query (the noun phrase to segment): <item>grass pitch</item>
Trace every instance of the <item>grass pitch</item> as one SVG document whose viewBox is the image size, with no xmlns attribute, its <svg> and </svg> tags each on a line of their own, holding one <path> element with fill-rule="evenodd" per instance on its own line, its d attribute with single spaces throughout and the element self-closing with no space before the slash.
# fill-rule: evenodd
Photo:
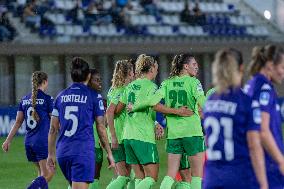
<svg viewBox="0 0 284 189">
<path fill-rule="evenodd" d="M 15 137 L 11 144 L 10 149 L 8 153 L 4 153 L 1 148 L 0 155 L 0 189 L 25 189 L 30 182 L 37 176 L 37 170 L 35 166 L 27 161 L 25 153 L 24 144 L 24 137 Z M 160 162 L 160 167 L 159 180 L 152 189 L 159 189 L 160 184 L 162 180 L 166 173 L 166 166 L 167 156 L 165 150 L 165 139 L 157 142 L 159 152 Z M 51 182 L 49 184 L 49 189 L 67 189 L 68 185 L 59 167 L 57 167 L 57 171 Z M 108 184 L 113 176 L 113 172 L 107 169 L 107 163 L 106 159 L 105 159 L 101 174 L 100 183 L 101 189 L 105 189 Z M 0 142 L 1 146 L 5 139 L 4 137 L 0 137 Z"/>
</svg>

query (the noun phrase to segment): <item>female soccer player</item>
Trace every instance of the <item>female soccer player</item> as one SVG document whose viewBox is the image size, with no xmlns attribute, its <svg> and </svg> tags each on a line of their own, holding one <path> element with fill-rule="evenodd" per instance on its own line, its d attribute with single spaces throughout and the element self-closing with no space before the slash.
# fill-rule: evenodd
<svg viewBox="0 0 284 189">
<path fill-rule="evenodd" d="M 113 153 L 116 165 L 116 170 L 118 174 L 118 177 L 110 183 L 107 187 L 107 189 L 123 189 L 130 179 L 130 166 L 126 162 L 125 151 L 123 142 L 122 138 L 124 130 L 124 126 L 125 118 L 126 111 L 124 110 L 119 114 L 115 118 L 115 110 L 121 96 L 122 96 L 126 86 L 133 80 L 134 76 L 134 69 L 133 71 L 134 65 L 128 60 L 121 60 L 116 63 L 113 75 L 111 88 L 108 93 L 107 98 L 108 96 L 108 108 L 106 113 L 107 117 L 108 125 L 110 130 L 111 136 L 112 151 Z"/>
<path fill-rule="evenodd" d="M 161 87 L 157 93 L 161 95 L 165 100 L 167 106 L 174 108 L 185 106 L 194 111 L 193 115 L 189 117 L 185 117 L 167 116 L 168 139 L 167 141 L 168 163 L 168 169 L 167 176 L 163 179 L 160 189 L 168 189 L 173 185 L 175 176 L 179 169 L 180 161 L 182 154 L 186 153 L 189 157 L 189 161 L 192 168 L 192 178 L 191 187 L 196 189 L 201 188 L 201 181 L 203 165 L 203 153 L 205 149 L 200 117 L 196 111 L 196 104 L 202 106 L 204 102 L 204 93 L 199 80 L 189 75 L 191 69 L 189 64 L 192 56 L 187 54 L 176 55 L 172 63 L 170 78 L 166 80 L 162 83 Z"/>
<path fill-rule="evenodd" d="M 251 99 L 258 101 L 260 105 L 261 115 L 261 138 L 264 148 L 266 152 L 266 165 L 267 173 L 269 184 L 269 188 L 276 189 L 284 187 L 284 148 L 281 125 L 281 120 L 280 107 L 277 100 L 278 98 L 275 90 L 273 86 L 272 82 L 280 84 L 284 78 L 284 52 L 282 48 L 272 45 L 268 45 L 260 48 L 257 47 L 253 49 L 252 58 L 250 65 L 250 74 L 252 77 L 245 87 L 247 94 L 253 98 Z"/>
<path fill-rule="evenodd" d="M 255 189 L 259 188 L 264 189 L 268 188 L 264 162 L 264 154 L 261 144 L 259 131 L 261 119 L 260 115 L 259 102 L 254 101 L 241 90 L 241 83 L 243 75 L 243 65 L 242 56 L 240 52 L 234 49 L 225 49 L 220 51 L 216 54 L 212 69 L 213 75 L 213 82 L 215 86 L 216 92 L 211 95 L 206 102 L 203 110 L 204 114 L 204 124 L 208 146 L 207 154 L 208 158 L 205 169 L 204 189 L 223 188 L 237 189 L 242 188 L 251 189 Z"/>
<path fill-rule="evenodd" d="M 13 138 L 22 124 L 25 119 L 27 133 L 25 137 L 25 144 L 26 154 L 28 161 L 33 162 L 38 169 L 38 176 L 29 187 L 31 189 L 40 187 L 47 188 L 47 184 L 51 179 L 54 174 L 48 171 L 46 165 L 46 161 L 48 154 L 48 134 L 50 122 L 50 117 L 52 110 L 53 102 L 53 98 L 45 93 L 47 89 L 48 85 L 48 76 L 45 72 L 37 71 L 32 74 L 32 92 L 22 98 L 19 106 L 15 123 L 7 138 L 3 144 L 2 147 L 5 152 L 8 152 L 11 143 Z"/>
<path fill-rule="evenodd" d="M 157 148 L 155 142 L 155 118 L 155 114 L 152 108 L 149 106 L 137 112 L 130 112 L 126 114 L 125 131 L 123 134 L 124 144 L 126 156 L 126 162 L 131 165 L 135 173 L 136 179 L 135 189 L 150 189 L 157 179 L 158 175 L 159 162 Z M 156 85 L 151 81 L 155 79 L 157 74 L 158 66 L 157 62 L 152 57 L 144 55 L 140 55 L 136 62 L 136 71 L 135 73 L 138 79 L 130 83 L 126 88 L 120 100 L 122 104 L 127 105 L 131 103 L 133 106 L 137 105 L 141 100 L 147 96 L 152 96 L 157 89 Z M 172 113 L 180 115 L 190 115 L 191 111 L 181 108 L 179 109 L 167 108 L 160 104 L 158 104 L 153 109 L 162 113 Z"/>
<path fill-rule="evenodd" d="M 99 189 L 99 184 L 100 174 L 102 166 L 103 160 L 103 150 L 100 144 L 98 133 L 96 126 L 96 125 L 95 121 L 93 125 L 95 144 L 95 154 L 96 152 L 95 161 L 96 162 L 95 169 L 95 178 L 94 182 L 89 185 L 89 189 Z M 88 85 L 90 87 L 99 93 L 102 91 L 102 87 L 101 76 L 97 69 L 90 69 L 91 77 L 89 82 Z"/>
<path fill-rule="evenodd" d="M 178 182 L 175 187 L 175 189 L 185 189 L 190 188 L 191 176 L 191 172 L 190 165 L 188 160 L 188 156 L 185 154 L 183 154 L 180 161 L 180 165 L 179 172 L 181 176 L 182 180 L 182 182 Z M 189 75 L 192 77 L 196 77 L 198 73 L 199 67 L 199 66 L 194 56 L 192 54 L 191 57 L 188 57 L 189 65 Z M 197 103 L 196 105 L 196 112 L 200 110 L 199 109 L 201 110 Z"/>
<path fill-rule="evenodd" d="M 112 154 L 108 141 L 104 124 L 104 108 L 102 99 L 100 94 L 91 89 L 87 85 L 91 76 L 88 63 L 82 59 L 77 57 L 72 60 L 71 72 L 71 76 L 73 83 L 71 86 L 59 93 L 56 99 L 52 113 L 51 123 L 48 141 L 48 156 L 47 165 L 50 170 L 54 171 L 55 167 L 55 143 L 58 131 L 59 131 L 59 135 L 56 147 L 56 154 L 58 163 L 67 181 L 69 182 L 73 189 L 87 189 L 89 184 L 94 180 L 95 167 L 94 136 L 93 129 L 94 117 L 96 120 L 96 125 L 100 139 L 104 148 L 108 154 L 108 158 L 112 166 L 114 165 Z"/>
</svg>

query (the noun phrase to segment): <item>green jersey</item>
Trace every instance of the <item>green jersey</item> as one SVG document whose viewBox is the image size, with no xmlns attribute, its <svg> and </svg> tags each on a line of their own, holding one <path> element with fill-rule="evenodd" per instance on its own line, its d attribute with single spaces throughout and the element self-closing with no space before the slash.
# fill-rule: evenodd
<svg viewBox="0 0 284 189">
<path fill-rule="evenodd" d="M 174 139 L 187 137 L 198 136 L 203 136 L 201 124 L 201 120 L 198 111 L 197 104 L 202 107 L 204 103 L 205 98 L 202 86 L 199 80 L 193 77 L 187 76 L 175 76 L 164 81 L 161 86 L 157 93 L 161 97 L 165 99 L 165 105 L 172 108 L 179 108 L 185 106 L 194 111 L 193 115 L 189 117 L 182 117 L 174 115 L 166 115 L 168 134 L 167 132 L 168 139 Z"/>
<path fill-rule="evenodd" d="M 126 112 L 124 109 L 120 114 L 114 117 L 114 126 L 116 134 L 117 139 L 119 144 L 123 143 L 122 142 L 122 138 L 124 129 L 124 124 L 125 120 Z M 112 102 L 112 104 L 117 105 L 121 96 L 123 95 L 125 88 L 126 87 L 120 87 L 118 88 L 111 88 L 108 93 L 107 96 L 107 101 L 108 107 Z"/>
<path fill-rule="evenodd" d="M 155 135 L 154 131 L 155 119 L 154 112 L 150 106 L 148 106 L 142 110 L 135 112 L 127 113 L 125 121 L 125 131 L 123 135 L 123 139 L 133 139 L 145 142 L 155 143 Z M 120 100 L 120 101 L 126 105 L 130 103 L 134 105 L 139 104 L 146 96 L 150 96 L 154 95 L 155 91 L 157 90 L 157 86 L 151 81 L 145 78 L 146 79 L 138 79 L 130 83 L 126 88 L 123 95 Z"/>
</svg>

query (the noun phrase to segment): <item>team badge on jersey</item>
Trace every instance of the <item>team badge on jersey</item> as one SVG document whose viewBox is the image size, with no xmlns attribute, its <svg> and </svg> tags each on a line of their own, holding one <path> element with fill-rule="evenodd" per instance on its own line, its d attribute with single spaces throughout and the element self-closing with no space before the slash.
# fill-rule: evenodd
<svg viewBox="0 0 284 189">
<path fill-rule="evenodd" d="M 270 97 L 270 96 L 269 92 L 261 92 L 260 95 L 260 99 L 259 100 L 260 104 L 265 106 L 268 105 Z"/>
<path fill-rule="evenodd" d="M 99 106 L 100 110 L 104 110 L 104 105 L 103 100 L 99 100 Z"/>
<path fill-rule="evenodd" d="M 197 91 L 202 92 L 203 90 L 202 85 L 199 83 L 197 86 Z"/>
<path fill-rule="evenodd" d="M 256 124 L 260 124 L 261 122 L 261 112 L 259 108 L 255 109 L 253 111 L 253 119 Z"/>
</svg>

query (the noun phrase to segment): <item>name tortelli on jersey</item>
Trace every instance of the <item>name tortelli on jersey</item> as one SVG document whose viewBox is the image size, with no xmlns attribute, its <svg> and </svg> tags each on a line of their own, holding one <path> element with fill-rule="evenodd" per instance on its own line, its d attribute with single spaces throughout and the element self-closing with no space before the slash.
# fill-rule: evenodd
<svg viewBox="0 0 284 189">
<path fill-rule="evenodd" d="M 72 94 L 70 95 L 65 95 L 61 96 L 61 103 L 73 102 L 80 103 L 86 103 L 88 98 L 87 96 L 83 95 L 78 95 Z"/>
</svg>

